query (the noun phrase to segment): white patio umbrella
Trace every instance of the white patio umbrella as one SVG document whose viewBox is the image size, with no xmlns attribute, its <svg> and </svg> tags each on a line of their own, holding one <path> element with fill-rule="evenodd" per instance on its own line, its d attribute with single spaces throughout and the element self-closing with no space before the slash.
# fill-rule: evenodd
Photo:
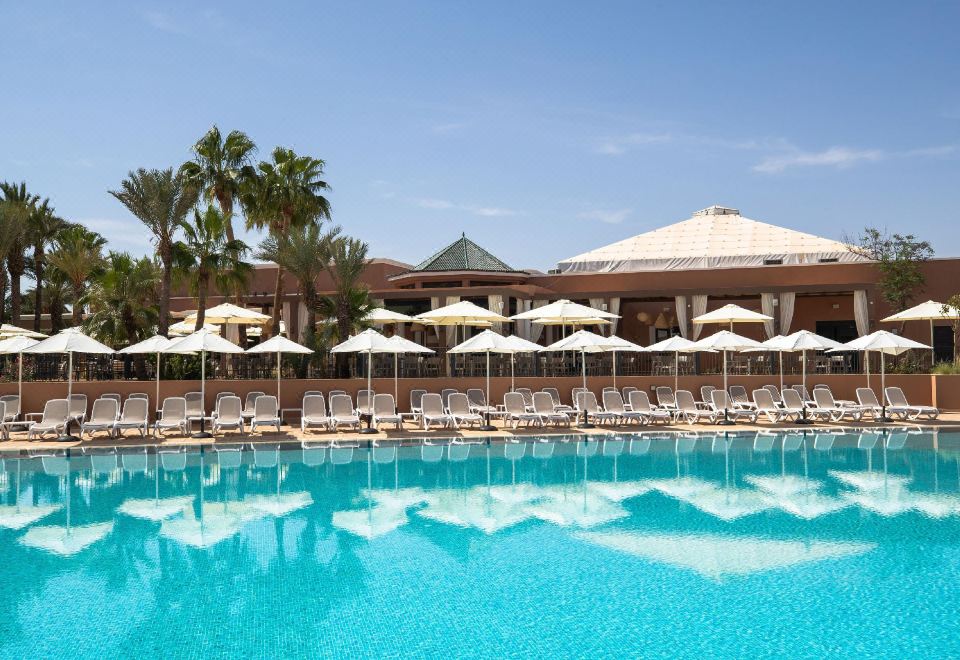
<svg viewBox="0 0 960 660">
<path fill-rule="evenodd" d="M 95 354 L 113 354 L 115 350 L 84 334 L 77 328 L 68 328 L 59 333 L 24 349 L 22 353 L 43 354 L 61 354 L 66 353 L 68 357 L 68 401 L 72 393 L 72 369 L 74 353 Z M 65 428 L 64 435 L 58 439 L 68 441 L 75 441 L 75 437 L 69 435 L 69 428 Z"/>
<path fill-rule="evenodd" d="M 368 323 L 381 325 L 410 322 L 418 322 L 418 319 L 411 316 L 380 307 L 369 310 L 362 320 Z"/>
<path fill-rule="evenodd" d="M 695 352 L 699 350 L 694 347 L 694 342 L 681 336 L 673 336 L 666 339 L 646 347 L 647 352 L 661 352 L 674 353 L 675 357 L 674 371 L 675 377 L 675 383 L 674 390 L 678 389 L 679 355 L 682 352 Z"/>
<path fill-rule="evenodd" d="M 161 362 L 161 353 L 172 344 L 174 340 L 171 340 L 161 335 L 155 335 L 138 343 L 119 350 L 118 353 L 125 354 L 156 354 L 157 358 L 156 377 L 156 393 L 155 404 L 159 410 L 160 400 L 159 394 L 160 384 Z"/>
<path fill-rule="evenodd" d="M 773 320 L 772 317 L 750 310 L 744 308 L 734 304 L 727 304 L 717 309 L 696 317 L 691 321 L 695 324 L 709 324 L 713 323 L 724 324 L 729 324 L 729 329 L 732 333 L 734 323 L 760 323 Z"/>
<path fill-rule="evenodd" d="M 281 383 L 281 353 L 302 354 L 310 354 L 315 351 L 290 340 L 281 335 L 277 335 L 264 342 L 247 349 L 246 353 L 276 353 L 277 379 L 277 400 L 280 401 Z"/>
<path fill-rule="evenodd" d="M 486 402 L 490 402 L 490 353 L 512 354 L 515 350 L 515 344 L 506 337 L 489 330 L 485 330 L 477 335 L 450 349 L 451 354 L 483 353 L 486 357 Z M 487 411 L 485 423 L 480 430 L 491 431 L 496 429 L 490 424 L 489 413 Z"/>
<path fill-rule="evenodd" d="M 18 354 L 18 396 L 20 396 L 22 406 L 22 383 L 23 361 L 23 351 L 27 348 L 31 347 L 39 343 L 38 340 L 24 335 L 14 335 L 0 341 L 0 354 Z"/>
<path fill-rule="evenodd" d="M 192 322 L 185 320 L 169 325 L 168 330 L 169 335 L 179 337 L 183 337 L 193 333 L 195 329 L 195 321 Z M 220 327 L 216 324 L 205 322 L 204 323 L 203 329 L 212 332 L 216 334 L 220 334 Z"/>
<path fill-rule="evenodd" d="M 203 407 L 200 432 L 191 436 L 195 438 L 209 438 L 213 436 L 205 431 L 205 361 L 206 353 L 225 353 L 230 354 L 243 353 L 243 349 L 236 345 L 206 329 L 201 330 L 171 343 L 162 353 L 182 354 L 200 353 L 201 361 L 201 403 Z"/>
<path fill-rule="evenodd" d="M 564 299 L 511 316 L 512 320 L 528 320 L 534 323 L 549 325 L 569 325 L 573 327 L 589 325 L 603 325 L 621 317 L 605 310 L 594 308 Z"/>
<path fill-rule="evenodd" d="M 540 348 L 541 352 L 566 351 L 579 351 L 581 355 L 581 360 L 583 387 L 586 388 L 585 353 L 592 353 L 605 352 L 609 347 L 606 337 L 584 330 L 580 330 L 546 347 Z M 583 428 L 593 428 L 594 425 L 588 422 L 587 414 L 584 410 L 584 421 L 579 425 Z"/>
<path fill-rule="evenodd" d="M 831 350 L 830 352 L 853 351 L 865 352 L 865 360 L 869 361 L 869 352 L 879 352 L 881 360 L 881 390 L 879 398 L 882 406 L 881 417 L 876 421 L 891 421 L 885 415 L 885 355 L 899 355 L 913 349 L 928 349 L 932 347 L 883 330 L 879 330 L 858 338 Z M 870 387 L 868 374 L 867 386 Z"/>
<path fill-rule="evenodd" d="M 840 343 L 807 330 L 801 330 L 786 336 L 777 336 L 766 341 L 762 344 L 765 349 L 781 352 L 781 359 L 780 388 L 783 389 L 782 352 L 802 352 L 802 383 L 806 388 L 806 351 L 811 350 L 828 350 L 842 347 Z"/>
<path fill-rule="evenodd" d="M 722 330 L 714 334 L 695 342 L 694 348 L 698 350 L 704 350 L 723 351 L 723 389 L 727 391 L 727 351 L 740 351 L 757 348 L 761 346 L 759 342 L 736 334 L 728 330 Z M 727 410 L 724 409 L 724 420 L 718 423 L 725 425 L 733 424 L 727 417 Z"/>
<path fill-rule="evenodd" d="M 515 356 L 519 353 L 534 353 L 539 351 L 542 347 L 538 344 L 514 335 L 508 335 L 507 338 L 513 347 L 513 351 L 510 354 L 511 382 L 511 393 L 514 389 L 514 378 Z"/>
<path fill-rule="evenodd" d="M 20 336 L 38 339 L 46 338 L 48 335 L 28 329 L 5 323 L 0 326 L 0 338 L 4 339 L 14 337 Z"/>
<path fill-rule="evenodd" d="M 330 352 L 335 354 L 340 353 L 367 353 L 367 390 L 371 390 L 372 370 L 372 354 L 377 353 L 389 353 L 393 352 L 394 347 L 385 336 L 372 329 L 367 329 L 351 337 L 332 348 Z M 359 432 L 363 433 L 377 433 L 376 429 L 372 429 L 372 400 L 366 412 L 367 418 L 367 427 Z"/>
<path fill-rule="evenodd" d="M 272 317 L 268 315 L 230 303 L 226 302 L 204 310 L 204 323 L 210 323 L 219 325 L 228 324 L 241 325 L 245 324 L 254 325 L 264 325 L 270 321 Z M 186 317 L 184 321 L 196 323 L 198 312 L 194 311 Z"/>
<path fill-rule="evenodd" d="M 931 353 L 932 359 L 931 365 L 933 365 L 935 358 L 933 346 L 934 342 L 934 322 L 938 320 L 945 320 L 954 321 L 960 318 L 960 309 L 934 301 L 930 300 L 880 320 L 884 323 L 890 323 L 912 321 L 929 321 Z"/>
<path fill-rule="evenodd" d="M 617 352 L 646 352 L 646 348 L 617 336 L 606 337 L 607 343 L 606 352 L 612 353 L 612 371 L 613 387 L 616 387 L 617 365 L 617 360 L 616 358 Z"/>
<path fill-rule="evenodd" d="M 397 335 L 394 335 L 388 338 L 388 342 L 392 345 L 393 349 L 394 365 L 394 378 L 395 384 L 394 399 L 397 400 L 398 396 L 398 358 L 399 354 L 404 353 L 431 354 L 435 352 L 433 350 Z"/>
</svg>

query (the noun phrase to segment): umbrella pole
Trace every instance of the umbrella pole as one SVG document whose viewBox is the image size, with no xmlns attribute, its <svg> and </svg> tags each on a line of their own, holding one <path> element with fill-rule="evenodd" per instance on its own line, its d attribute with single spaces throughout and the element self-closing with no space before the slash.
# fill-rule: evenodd
<svg viewBox="0 0 960 660">
<path fill-rule="evenodd" d="M 160 406 L 160 400 L 159 396 L 160 390 L 160 383 L 161 361 L 161 354 L 158 350 L 157 355 L 156 382 L 155 406 L 158 410 Z"/>
<path fill-rule="evenodd" d="M 479 429 L 486 431 L 493 431 L 497 429 L 491 424 L 490 419 L 489 403 L 490 401 L 490 351 L 486 350 L 486 387 L 485 402 L 487 405 L 485 412 L 485 424 Z"/>
<path fill-rule="evenodd" d="M 727 381 L 727 352 L 724 348 L 723 353 L 723 388 L 725 392 L 728 392 Z M 717 423 L 721 425 L 732 425 L 733 423 L 728 416 L 728 410 L 725 405 L 724 412 L 724 418 Z M 724 399 L 729 400 L 729 393 Z"/>
<path fill-rule="evenodd" d="M 368 351 L 367 378 L 367 389 L 366 393 L 367 399 L 367 410 L 366 414 L 367 420 L 367 426 L 359 431 L 362 434 L 376 434 L 378 431 L 372 427 L 373 407 L 373 400 L 371 388 L 372 376 L 372 350 Z"/>
<path fill-rule="evenodd" d="M 205 357 L 206 351 L 201 349 L 201 401 L 200 432 L 192 434 L 193 438 L 201 439 L 212 438 L 213 436 L 205 430 Z M 202 485 L 202 478 L 201 480 L 201 487 Z M 202 506 L 202 499 L 201 501 L 201 508 Z"/>
<path fill-rule="evenodd" d="M 611 352 L 612 358 L 612 367 L 613 387 L 616 388 L 616 372 L 617 362 L 616 358 L 617 354 L 615 349 Z"/>
<path fill-rule="evenodd" d="M 934 342 L 934 322 L 932 318 L 930 320 L 930 335 L 931 357 L 931 371 L 935 365 L 936 361 Z"/>
<path fill-rule="evenodd" d="M 807 408 L 806 401 L 802 400 L 801 417 L 795 421 L 798 424 L 806 425 L 812 423 L 807 417 Z M 804 392 L 806 392 L 806 349 L 801 349 L 802 359 L 802 384 Z"/>
<path fill-rule="evenodd" d="M 72 421 L 71 412 L 72 388 L 72 377 L 73 355 L 73 351 L 68 351 L 68 395 L 67 399 L 68 403 L 68 416 L 63 433 L 58 439 L 60 441 L 77 441 L 78 438 L 70 434 L 70 426 Z"/>
<path fill-rule="evenodd" d="M 23 361 L 23 355 L 20 351 L 18 358 L 18 391 L 19 403 L 18 407 L 23 411 L 22 392 L 22 383 Z"/>
<path fill-rule="evenodd" d="M 889 422 L 893 420 L 886 416 L 885 382 L 885 354 L 881 349 L 880 353 L 881 359 L 881 393 L 880 397 L 881 401 L 881 416 L 875 421 L 882 422 Z"/>
<path fill-rule="evenodd" d="M 511 376 L 511 384 L 510 391 L 513 392 L 514 390 L 514 357 L 515 357 L 513 353 L 510 354 Z M 487 403 L 489 406 L 489 401 Z"/>
<path fill-rule="evenodd" d="M 782 393 L 784 384 L 783 383 L 784 370 L 783 369 L 783 351 L 779 351 L 780 379 L 780 389 Z"/>
<path fill-rule="evenodd" d="M 581 349 L 581 357 L 582 375 L 583 387 L 585 391 L 587 387 L 585 364 L 585 349 Z M 584 406 L 583 413 L 583 421 L 579 426 L 582 428 L 594 428 L 593 424 L 589 422 L 586 406 Z M 576 401 L 573 402 L 576 406 Z"/>
<path fill-rule="evenodd" d="M 675 385 L 674 389 L 675 393 L 678 388 L 679 361 L 679 351 L 675 351 Z"/>
<path fill-rule="evenodd" d="M 396 402 L 398 398 L 398 353 L 394 353 L 394 372 L 395 388 L 394 397 Z"/>
<path fill-rule="evenodd" d="M 276 356 L 277 374 L 277 398 L 278 406 L 280 406 L 281 380 L 281 353 L 278 349 Z"/>
</svg>

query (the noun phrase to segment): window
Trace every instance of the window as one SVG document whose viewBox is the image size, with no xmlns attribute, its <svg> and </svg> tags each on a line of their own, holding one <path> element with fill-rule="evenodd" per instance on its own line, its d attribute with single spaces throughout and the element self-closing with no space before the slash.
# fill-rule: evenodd
<svg viewBox="0 0 960 660">
<path fill-rule="evenodd" d="M 764 265 L 782 265 L 783 263 L 783 259 L 781 258 L 778 258 L 774 259 L 765 259 L 764 261 Z"/>
<path fill-rule="evenodd" d="M 840 260 L 837 258 L 821 258 L 820 260 L 819 258 L 819 263 L 836 263 Z"/>
</svg>

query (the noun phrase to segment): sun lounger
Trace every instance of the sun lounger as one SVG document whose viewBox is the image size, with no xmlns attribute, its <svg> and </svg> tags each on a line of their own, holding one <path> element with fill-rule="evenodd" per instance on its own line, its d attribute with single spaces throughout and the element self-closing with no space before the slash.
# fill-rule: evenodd
<svg viewBox="0 0 960 660">
<path fill-rule="evenodd" d="M 542 423 L 552 423 L 557 426 L 562 425 L 570 426 L 571 422 L 570 416 L 565 412 L 557 410 L 552 396 L 547 392 L 542 392 L 533 393 L 533 413 L 540 416 Z"/>
<path fill-rule="evenodd" d="M 600 410 L 595 394 L 589 391 L 580 393 L 580 404 L 581 410 L 586 412 L 586 416 L 588 423 L 592 420 L 600 424 L 608 423 L 611 424 L 617 424 L 621 419 L 619 414 L 615 412 L 609 412 L 604 410 Z"/>
<path fill-rule="evenodd" d="M 471 388 L 466 390 L 466 394 L 470 410 L 481 415 L 486 414 L 496 415 L 499 411 L 493 406 L 487 404 L 484 390 L 477 388 Z"/>
<path fill-rule="evenodd" d="M 515 430 L 521 422 L 525 422 L 529 426 L 532 424 L 543 425 L 543 418 L 538 414 L 533 412 L 527 411 L 523 396 L 517 392 L 509 392 L 504 395 L 504 405 L 506 412 L 506 422 L 512 422 L 512 426 Z"/>
<path fill-rule="evenodd" d="M 114 433 L 123 436 L 125 430 L 132 429 L 139 431 L 142 438 L 146 436 L 148 431 L 148 399 L 142 398 L 128 398 L 125 402 L 119 419 L 114 423 L 113 427 Z"/>
<path fill-rule="evenodd" d="M 634 421 L 641 424 L 646 422 L 646 417 L 640 413 L 628 410 L 618 390 L 614 389 L 604 390 L 602 394 L 603 407 L 606 412 L 616 415 L 619 420 L 626 422 Z"/>
<path fill-rule="evenodd" d="M 32 439 L 37 436 L 42 437 L 48 433 L 58 434 L 65 430 L 69 416 L 69 403 L 67 399 L 54 399 L 46 402 L 41 419 L 40 421 L 30 424 L 28 431 L 28 439 Z"/>
<path fill-rule="evenodd" d="M 301 432 L 305 433 L 308 428 L 319 427 L 329 430 L 332 420 L 327 413 L 325 400 L 322 394 L 309 394 L 304 396 L 302 404 L 301 425 Z"/>
<path fill-rule="evenodd" d="M 750 401 L 745 387 L 738 385 L 733 385 L 729 387 L 729 398 L 734 407 L 740 409 L 756 410 L 757 406 L 755 402 Z"/>
<path fill-rule="evenodd" d="M 203 396 L 201 392 L 187 392 L 184 396 L 186 411 L 185 413 L 189 429 L 189 424 L 195 421 L 200 421 L 205 415 L 205 408 L 203 400 Z"/>
<path fill-rule="evenodd" d="M 673 412 L 660 408 L 654 408 L 651 404 L 648 396 L 646 392 L 635 388 L 630 394 L 630 404 L 631 412 L 642 415 L 646 423 L 653 423 L 659 421 L 669 424 L 673 419 Z"/>
<path fill-rule="evenodd" d="M 940 412 L 938 408 L 932 406 L 920 405 L 913 405 L 909 404 L 905 395 L 900 387 L 892 386 L 885 388 L 885 396 L 889 404 L 895 407 L 907 409 L 909 418 L 914 420 L 923 417 L 930 419 L 935 419 L 939 416 Z"/>
<path fill-rule="evenodd" d="M 856 389 L 856 395 L 859 405 L 872 415 L 873 420 L 880 418 L 883 414 L 884 408 L 877 398 L 875 393 L 872 388 L 861 387 Z M 902 419 L 906 419 L 909 413 L 908 409 L 904 407 L 892 406 L 887 405 L 886 408 L 886 413 L 892 416 L 896 416 Z"/>
<path fill-rule="evenodd" d="M 813 392 L 815 406 L 814 410 L 826 411 L 830 413 L 830 420 L 836 422 L 848 418 L 853 421 L 860 421 L 867 410 L 859 406 L 842 406 L 836 402 L 831 391 L 827 388 L 815 388 Z"/>
<path fill-rule="evenodd" d="M 533 391 L 529 388 L 516 388 L 516 392 L 520 394 L 523 398 L 525 406 L 528 412 L 533 412 Z"/>
<path fill-rule="evenodd" d="M 630 397 L 630 393 L 639 389 L 631 386 L 626 386 L 628 387 L 623 387 L 621 391 L 622 399 L 627 410 L 631 410 Z"/>
<path fill-rule="evenodd" d="M 456 426 L 467 425 L 478 425 L 483 423 L 483 417 L 479 414 L 470 410 L 469 400 L 466 394 L 454 392 L 447 398 L 447 408 L 448 412 L 453 418 Z"/>
<path fill-rule="evenodd" d="M 4 413 L 1 422 L 14 422 L 19 418 L 20 412 L 20 395 L 4 395 L 0 397 L 0 403 L 4 403 Z"/>
<path fill-rule="evenodd" d="M 707 409 L 712 409 L 712 392 L 718 388 L 708 385 L 704 386 L 701 386 L 700 390 L 701 396 L 700 407 Z"/>
<path fill-rule="evenodd" d="M 674 394 L 677 409 L 676 418 L 679 422 L 681 418 L 689 424 L 695 423 L 705 419 L 712 423 L 716 423 L 717 415 L 713 410 L 706 410 L 698 406 L 692 394 L 686 390 L 679 390 Z"/>
<path fill-rule="evenodd" d="M 456 423 L 454 418 L 445 411 L 442 396 L 435 393 L 428 393 L 423 395 L 421 402 L 422 409 L 421 412 L 424 430 L 429 429 L 431 425 L 438 424 L 442 427 L 451 427 L 456 428 Z"/>
<path fill-rule="evenodd" d="M 118 395 L 117 399 L 111 398 L 99 398 L 94 401 L 89 420 L 85 421 L 81 424 L 79 437 L 83 439 L 84 433 L 88 433 L 91 437 L 96 431 L 106 431 L 112 438 L 118 415 Z"/>
<path fill-rule="evenodd" d="M 571 412 L 574 410 L 573 406 L 562 404 L 558 389 L 554 387 L 545 387 L 540 390 L 550 395 L 554 405 L 554 410 L 560 412 Z"/>
<path fill-rule="evenodd" d="M 410 411 L 415 420 L 419 417 L 422 411 L 422 404 L 421 404 L 423 395 L 427 393 L 427 391 L 422 389 L 414 389 L 410 391 Z"/>
<path fill-rule="evenodd" d="M 219 430 L 234 428 L 243 434 L 244 429 L 242 404 L 239 397 L 230 395 L 220 398 L 217 403 L 217 407 L 212 424 L 212 432 L 215 433 Z"/>
<path fill-rule="evenodd" d="M 250 423 L 250 433 L 256 432 L 258 426 L 267 426 L 274 427 L 278 433 L 281 431 L 281 421 L 279 413 L 278 401 L 276 397 L 271 395 L 261 395 L 256 398 L 254 405 L 254 415 Z"/>
<path fill-rule="evenodd" d="M 266 393 L 259 391 L 251 391 L 245 395 L 242 413 L 242 417 L 248 420 L 252 419 L 255 415 L 256 411 L 256 402 L 259 397 L 264 395 Z"/>
<path fill-rule="evenodd" d="M 744 419 L 752 423 L 757 422 L 757 414 L 756 410 L 750 409 L 738 408 L 733 404 L 727 391 L 720 389 L 714 389 L 710 394 L 710 403 L 713 410 L 717 415 L 718 419 L 722 417 L 727 419 L 731 419 L 735 421 Z"/>
<path fill-rule="evenodd" d="M 360 417 L 355 411 L 351 398 L 345 394 L 332 394 L 330 398 L 330 412 L 331 422 L 333 430 L 337 430 L 341 426 L 352 426 L 358 429 L 360 428 Z"/>
<path fill-rule="evenodd" d="M 673 410 L 677 410 L 678 406 L 675 394 L 671 388 L 667 386 L 657 386 L 655 392 L 657 400 L 658 406 L 663 409 Z"/>
<path fill-rule="evenodd" d="M 590 391 L 586 388 L 582 387 L 576 387 L 571 389 L 571 399 L 574 410 L 578 411 L 582 410 L 579 407 L 579 400 L 581 394 Z"/>
<path fill-rule="evenodd" d="M 801 393 L 797 389 L 791 388 L 785 388 L 782 393 L 783 403 L 784 410 L 799 411 L 801 418 L 804 414 L 809 418 L 830 420 L 833 414 L 829 411 L 824 411 L 817 409 L 815 405 L 808 405 L 804 403 Z"/>
<path fill-rule="evenodd" d="M 88 400 L 87 395 L 83 394 L 72 394 L 69 398 L 69 411 L 68 415 L 70 421 L 74 421 L 80 424 L 86 419 Z"/>
<path fill-rule="evenodd" d="M 104 393 L 99 396 L 98 399 L 111 399 L 115 400 L 116 404 L 117 414 L 117 418 L 119 418 L 120 411 L 121 407 L 122 399 L 121 395 L 117 393 Z M 93 414 L 91 410 L 91 418 Z"/>
<path fill-rule="evenodd" d="M 779 406 L 783 404 L 783 399 L 780 391 L 777 386 L 773 385 L 765 385 L 762 389 L 767 389 L 770 393 L 775 404 Z"/>
<path fill-rule="evenodd" d="M 374 395 L 373 399 L 372 424 L 377 430 L 381 424 L 394 424 L 397 430 L 402 430 L 402 417 L 397 413 L 395 401 L 392 394 L 386 393 Z"/>
<path fill-rule="evenodd" d="M 356 410 L 358 415 L 371 415 L 373 411 L 373 400 L 375 396 L 375 392 L 370 389 L 362 389 L 357 391 L 356 400 Z"/>
<path fill-rule="evenodd" d="M 163 435 L 164 431 L 174 429 L 179 429 L 183 435 L 189 434 L 189 421 L 187 417 L 187 402 L 185 397 L 169 397 L 164 399 L 160 413 L 160 417 L 154 424 L 154 435 L 158 434 Z"/>
<path fill-rule="evenodd" d="M 778 406 L 769 390 L 765 388 L 761 388 L 753 391 L 753 399 L 756 406 L 756 413 L 765 415 L 771 423 L 778 423 L 784 420 L 797 419 L 802 415 L 802 410 L 798 409 L 790 409 Z"/>
</svg>

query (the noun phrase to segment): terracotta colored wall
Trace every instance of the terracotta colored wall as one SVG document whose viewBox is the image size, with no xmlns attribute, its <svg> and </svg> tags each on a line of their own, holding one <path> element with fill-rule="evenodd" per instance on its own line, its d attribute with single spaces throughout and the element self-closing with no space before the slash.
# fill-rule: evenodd
<svg viewBox="0 0 960 660">
<path fill-rule="evenodd" d="M 933 401 L 933 382 L 937 383 L 937 405 L 946 410 L 960 410 L 960 376 L 892 375 L 887 377 L 887 384 L 901 386 L 912 403 L 928 404 Z M 363 379 L 344 380 L 285 380 L 282 384 L 281 408 L 299 408 L 304 391 L 319 390 L 325 393 L 333 389 L 343 389 L 352 395 L 367 385 Z M 430 379 L 400 379 L 398 386 L 398 408 L 408 410 L 410 389 L 421 388 L 438 393 L 447 386 L 462 391 L 474 387 L 484 389 L 484 378 Z M 73 392 L 87 394 L 90 402 L 102 393 L 115 392 L 125 396 L 133 392 L 147 392 L 155 405 L 155 384 L 149 381 L 75 382 Z M 217 392 L 230 391 L 243 397 L 250 391 L 262 391 L 271 394 L 276 392 L 276 380 L 209 381 L 206 388 L 207 408 L 212 408 Z M 66 397 L 66 383 L 24 383 L 22 411 L 40 412 L 46 399 Z M 828 376 L 808 376 L 808 387 L 821 383 L 829 384 L 836 396 L 854 400 L 856 387 L 865 386 L 865 377 L 861 375 L 832 375 Z M 579 377 L 559 377 L 555 378 L 516 378 L 516 387 L 529 387 L 535 391 L 545 386 L 557 387 L 564 402 L 570 403 L 571 390 L 583 383 Z M 671 377 L 617 377 L 617 387 L 634 386 L 649 392 L 657 385 L 674 385 Z M 160 396 L 180 396 L 189 391 L 200 391 L 200 381 L 161 381 Z M 693 391 L 699 397 L 699 388 L 703 385 L 722 386 L 722 377 L 715 376 L 680 376 L 679 387 Z M 750 391 L 770 383 L 778 384 L 778 377 L 764 376 L 731 376 L 728 383 L 742 385 Z M 491 378 L 491 401 L 501 402 L 510 385 L 510 378 Z M 376 392 L 393 393 L 394 379 L 372 379 L 373 387 Z M 589 377 L 587 386 L 599 394 L 603 386 L 612 385 L 611 377 Z M 16 383 L 4 383 L 0 388 L 0 394 L 16 393 Z M 798 376 L 785 377 L 786 386 L 801 382 Z M 880 381 L 878 376 L 872 376 L 871 384 L 879 394 Z"/>
</svg>

